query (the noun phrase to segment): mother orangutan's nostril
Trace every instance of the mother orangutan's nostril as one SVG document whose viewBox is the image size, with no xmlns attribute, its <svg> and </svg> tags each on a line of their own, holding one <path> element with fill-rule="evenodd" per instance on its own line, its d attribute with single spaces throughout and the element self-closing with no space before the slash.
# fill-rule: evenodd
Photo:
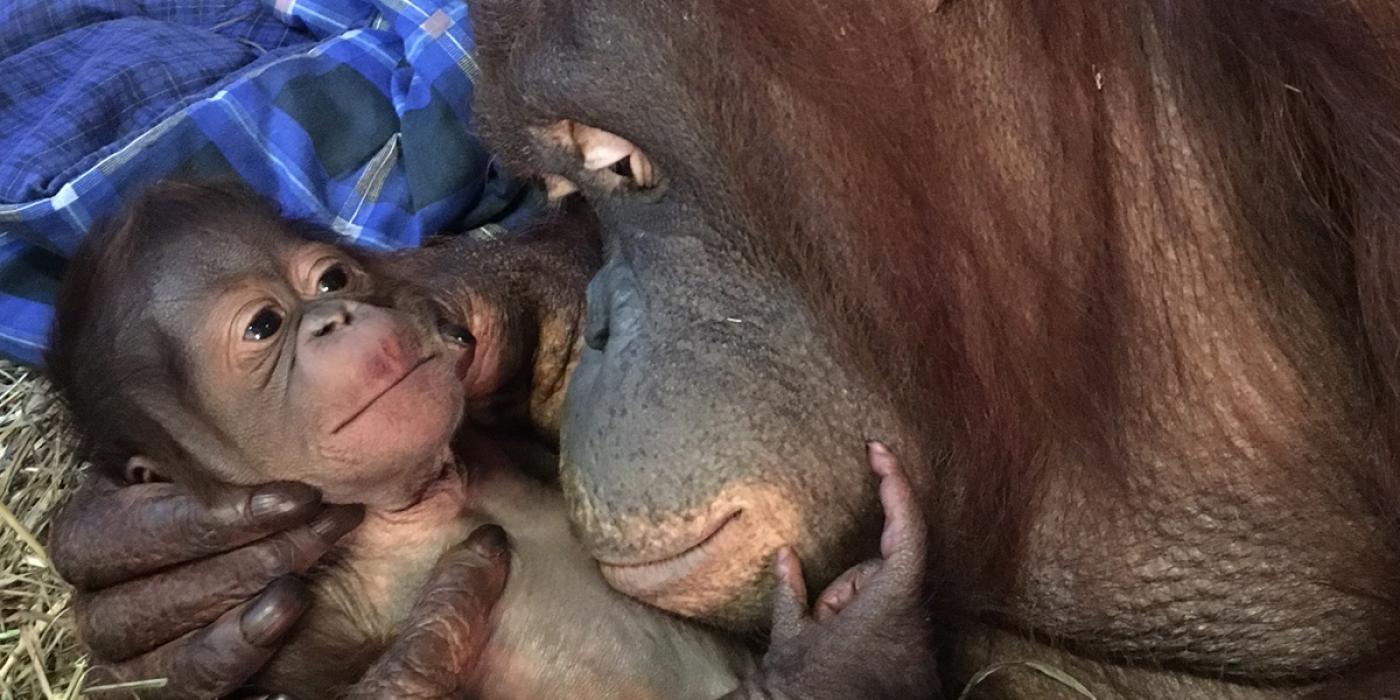
<svg viewBox="0 0 1400 700">
<path fill-rule="evenodd" d="M 612 171 L 618 175 L 628 179 L 632 179 L 633 173 L 630 164 L 630 158 L 623 158 L 609 166 Z"/>
<path fill-rule="evenodd" d="M 586 294 L 585 329 L 585 342 L 588 348 L 597 351 L 601 351 L 605 349 L 610 334 L 609 330 L 610 322 L 610 303 L 601 272 L 589 283 Z"/>
<path fill-rule="evenodd" d="M 595 350 L 600 351 L 605 350 L 609 336 L 608 328 L 605 322 L 596 326 L 590 322 L 588 332 L 586 338 L 586 343 L 589 348 Z"/>
</svg>

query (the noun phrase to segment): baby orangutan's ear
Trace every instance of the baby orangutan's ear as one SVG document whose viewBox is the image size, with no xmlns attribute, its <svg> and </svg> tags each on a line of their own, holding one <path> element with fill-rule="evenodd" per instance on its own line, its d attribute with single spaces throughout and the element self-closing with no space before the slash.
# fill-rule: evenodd
<svg viewBox="0 0 1400 700">
<path fill-rule="evenodd" d="M 123 472 L 123 479 L 130 484 L 138 484 L 168 481 L 162 470 L 158 468 L 154 461 L 140 455 L 131 457 L 127 462 Z"/>
</svg>

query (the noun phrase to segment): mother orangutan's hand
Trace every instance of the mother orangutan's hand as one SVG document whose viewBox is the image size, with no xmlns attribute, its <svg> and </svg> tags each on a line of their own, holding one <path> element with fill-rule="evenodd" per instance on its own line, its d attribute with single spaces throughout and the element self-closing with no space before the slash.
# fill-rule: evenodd
<svg viewBox="0 0 1400 700">
<path fill-rule="evenodd" d="M 263 666 L 308 605 L 308 591 L 292 574 L 305 571 L 363 517 L 358 506 L 323 506 L 315 490 L 296 483 L 277 483 L 248 488 L 230 488 L 207 506 L 186 489 L 171 483 L 128 484 L 94 471 L 55 522 L 50 544 L 53 561 L 60 574 L 77 588 L 75 603 L 79 634 L 93 656 L 87 686 L 156 678 L 168 679 L 163 689 L 141 693 L 142 698 L 183 697 L 216 697 L 236 689 Z"/>
</svg>

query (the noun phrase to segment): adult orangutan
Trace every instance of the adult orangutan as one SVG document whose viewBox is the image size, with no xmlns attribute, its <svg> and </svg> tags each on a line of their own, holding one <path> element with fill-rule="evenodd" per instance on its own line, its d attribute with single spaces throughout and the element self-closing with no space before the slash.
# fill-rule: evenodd
<svg viewBox="0 0 1400 700">
<path fill-rule="evenodd" d="M 608 261 L 590 286 L 589 342 L 570 383 L 562 441 L 562 479 L 580 534 L 615 587 L 662 607 L 742 629 L 762 624 L 772 552 L 791 542 L 818 583 L 862 556 L 878 511 L 858 453 L 864 436 L 882 436 L 911 465 L 935 534 L 930 560 L 947 691 L 987 664 L 1032 659 L 1063 668 L 1102 697 L 1375 697 L 1400 688 L 1393 655 L 1400 637 L 1397 452 L 1400 342 L 1400 9 L 1383 0 L 1057 0 L 892 0 L 883 4 L 485 0 L 478 4 L 483 129 L 510 164 L 586 195 L 602 225 Z M 1056 691 L 1039 679 L 1011 671 L 978 688 L 984 696 L 1045 697 Z M 647 158 L 583 140 L 577 124 L 619 135 Z"/>
</svg>

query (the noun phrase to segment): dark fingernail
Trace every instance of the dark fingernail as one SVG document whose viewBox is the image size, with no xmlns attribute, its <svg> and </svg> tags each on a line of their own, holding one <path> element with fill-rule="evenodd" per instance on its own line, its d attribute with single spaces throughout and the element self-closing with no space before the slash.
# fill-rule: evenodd
<svg viewBox="0 0 1400 700">
<path fill-rule="evenodd" d="M 489 524 L 480 527 L 472 533 L 467 542 L 469 548 L 481 556 L 492 559 L 498 558 L 506 554 L 509 548 L 508 541 L 505 531 L 497 525 Z"/>
<path fill-rule="evenodd" d="M 325 542 L 335 542 L 359 525 L 364 516 L 364 507 L 355 503 L 350 505 L 330 505 L 310 523 L 311 530 Z"/>
<path fill-rule="evenodd" d="M 259 520 L 274 519 L 287 516 L 299 511 L 313 507 L 319 503 L 319 495 L 316 490 L 303 484 L 293 483 L 277 483 L 260 486 L 249 499 L 249 511 L 252 517 Z"/>
<path fill-rule="evenodd" d="M 304 584 L 296 578 L 288 576 L 277 579 L 269 585 L 242 616 L 240 622 L 241 630 L 246 641 L 256 647 L 265 647 L 274 643 L 286 634 L 308 606 L 308 595 Z"/>
</svg>

